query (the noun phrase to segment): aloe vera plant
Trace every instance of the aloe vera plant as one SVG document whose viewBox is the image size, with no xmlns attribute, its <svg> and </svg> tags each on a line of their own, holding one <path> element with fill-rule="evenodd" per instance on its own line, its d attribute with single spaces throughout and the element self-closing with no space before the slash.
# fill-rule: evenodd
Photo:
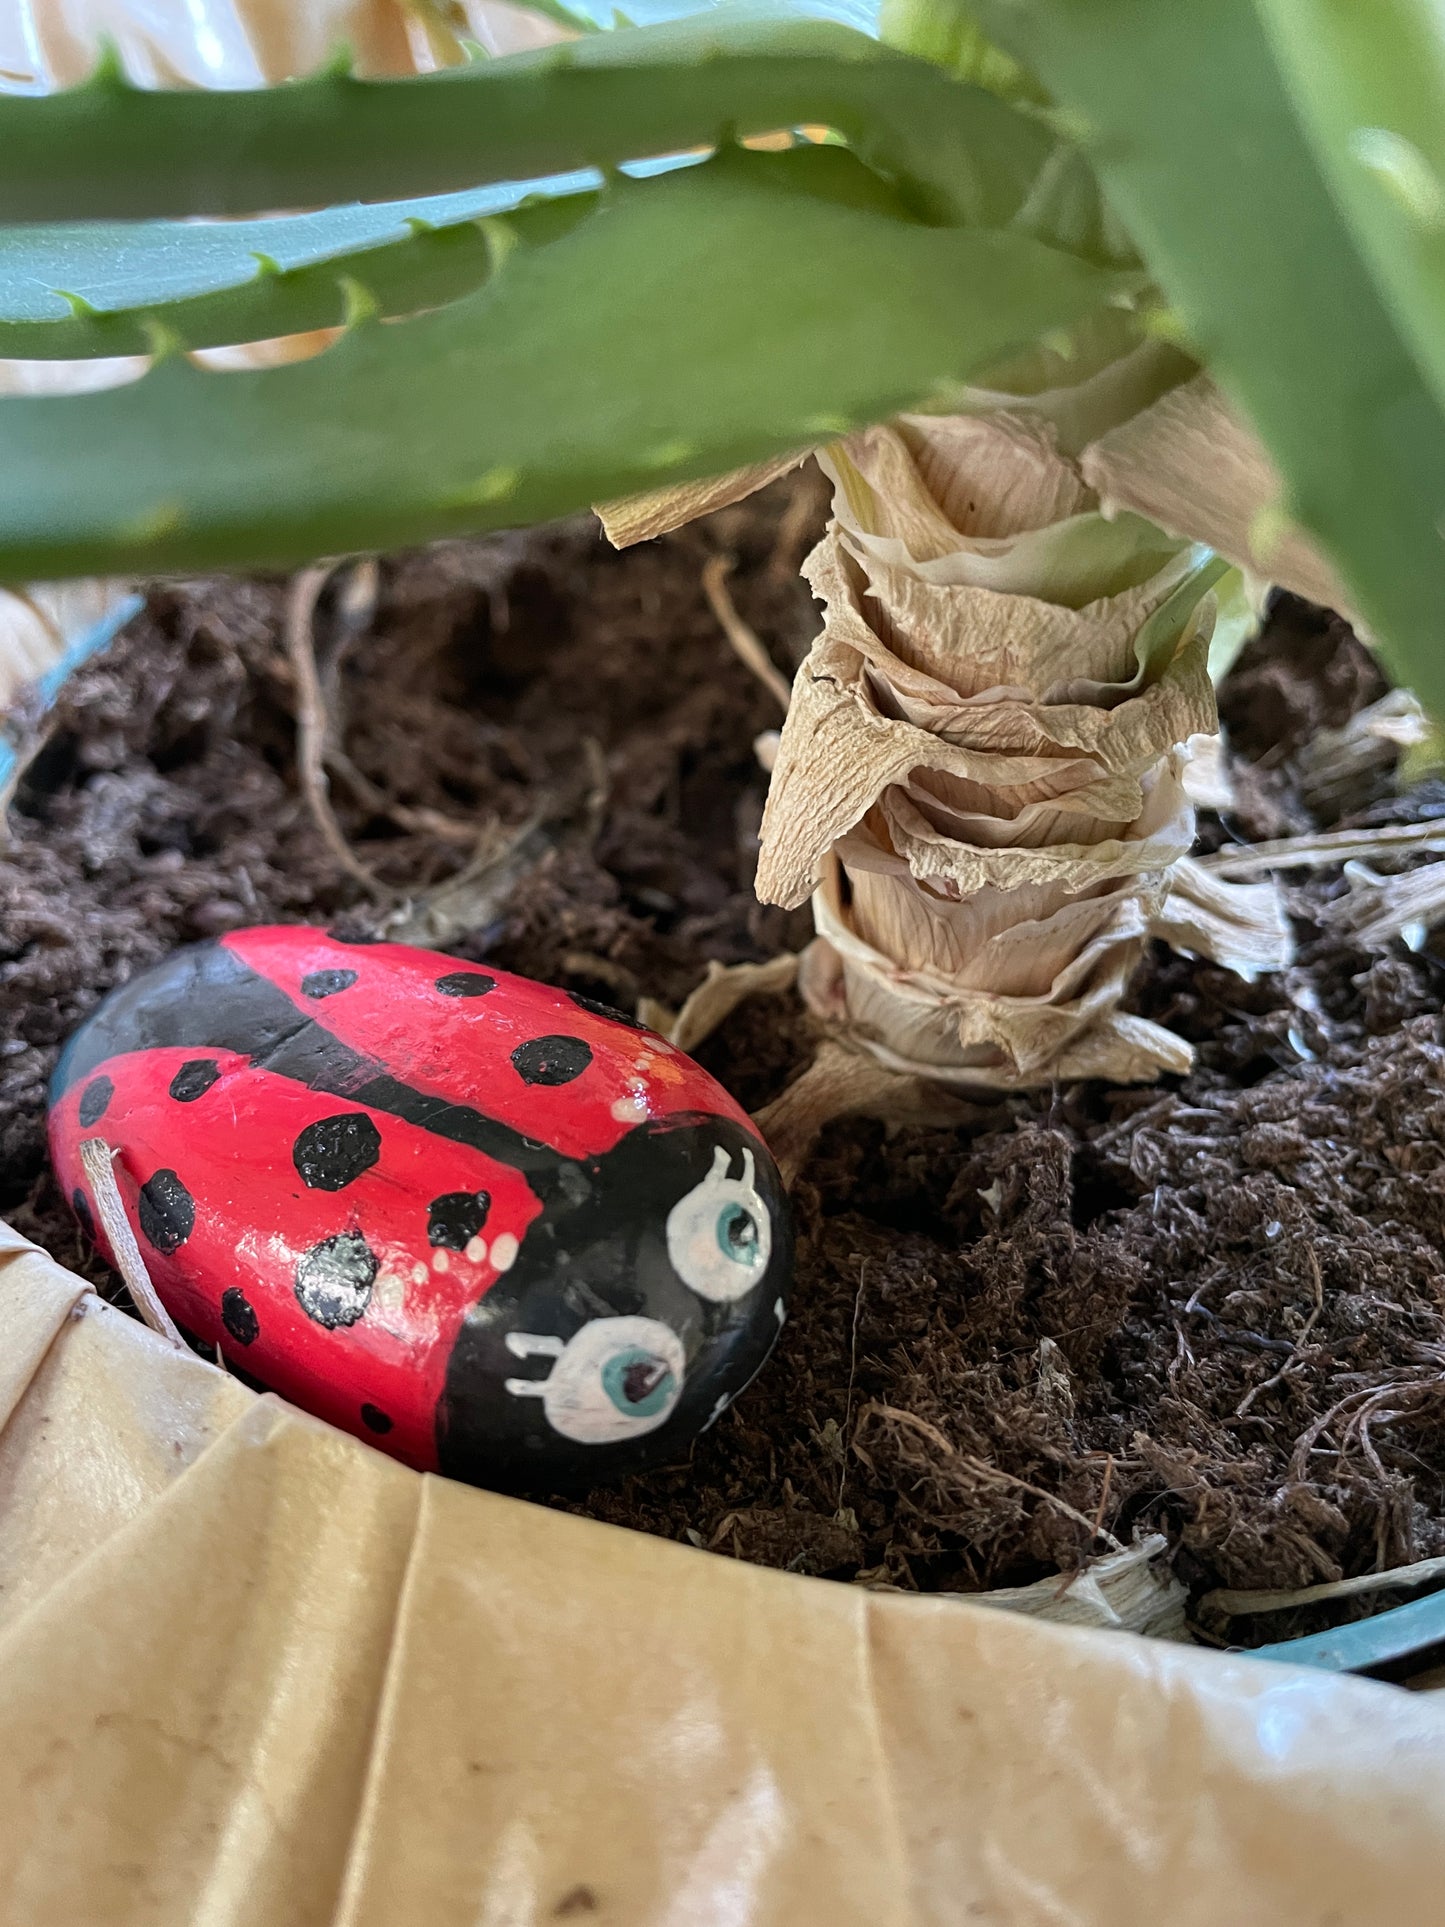
<svg viewBox="0 0 1445 1927">
<path fill-rule="evenodd" d="M 658 530 L 817 449 L 835 481 L 835 522 L 810 568 L 829 620 L 798 687 L 765 826 L 761 887 L 783 902 L 815 896 L 821 935 L 804 975 L 813 1007 L 896 1070 L 1013 1086 L 1072 1072 L 1139 1078 L 1188 1061 L 1183 1045 L 1118 1009 L 1131 966 L 1151 931 L 1254 969 L 1283 961 L 1284 928 L 1268 892 L 1228 892 L 1183 862 L 1193 833 L 1181 745 L 1213 724 L 1207 653 L 1245 619 L 1243 569 L 1352 608 L 1427 699 L 1445 692 L 1434 640 L 1444 584 L 1445 467 L 1434 92 L 1445 35 L 1423 0 L 1395 0 L 1363 49 L 1347 7 L 1303 0 L 906 0 L 885 13 L 886 41 L 772 6 L 597 33 L 408 78 L 360 78 L 340 57 L 284 86 L 217 93 L 137 88 L 111 53 L 74 87 L 0 97 L 0 355 L 40 360 L 147 354 L 144 378 L 93 392 L 0 400 L 0 574 L 11 580 L 273 564 L 533 521 L 602 501 L 620 540 Z M 324 328 L 343 332 L 320 356 L 221 375 L 187 351 Z"/>
</svg>

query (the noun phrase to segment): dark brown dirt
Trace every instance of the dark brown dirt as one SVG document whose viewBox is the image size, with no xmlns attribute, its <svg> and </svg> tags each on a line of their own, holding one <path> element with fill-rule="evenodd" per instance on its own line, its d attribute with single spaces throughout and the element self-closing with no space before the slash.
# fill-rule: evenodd
<svg viewBox="0 0 1445 1927">
<path fill-rule="evenodd" d="M 974 1133 L 831 1126 L 797 1188 L 800 1254 L 794 1313 L 769 1368 L 683 1464 L 583 1501 L 593 1515 L 795 1570 L 921 1589 L 980 1589 L 1080 1566 L 1092 1548 L 1081 1514 L 1119 1537 L 1162 1528 L 1192 1589 L 1296 1587 L 1445 1552 L 1445 1118 L 1441 964 L 1432 953 L 1367 956 L 1329 937 L 1320 919 L 1342 882 L 1331 873 L 1293 888 L 1301 961 L 1285 978 L 1254 985 L 1159 949 L 1141 973 L 1135 1005 L 1195 1041 L 1200 1061 L 1189 1078 L 1142 1091 L 1077 1086 L 995 1104 Z M 332 775 L 345 834 L 383 882 L 434 908 L 479 848 L 495 857 L 454 915 L 448 947 L 626 1005 L 645 994 L 678 1003 L 710 960 L 760 960 L 807 939 L 807 917 L 758 908 L 750 888 L 765 783 L 751 746 L 777 709 L 726 649 L 698 584 L 708 554 L 733 551 L 738 605 L 791 669 L 817 621 L 793 571 L 820 503 L 810 480 L 627 556 L 612 555 L 586 523 L 388 562 L 372 627 L 338 655 L 339 613 L 324 603 L 317 629 L 335 722 L 356 775 Z M 13 804 L 0 885 L 0 1211 L 108 1288 L 44 1171 L 43 1086 L 59 1044 L 101 993 L 175 944 L 271 917 L 376 923 L 379 905 L 337 865 L 298 790 L 283 584 L 256 582 L 158 591 L 115 649 L 71 683 Z M 1309 826 L 1288 763 L 1298 743 L 1380 693 L 1375 665 L 1341 623 L 1286 603 L 1234 673 L 1223 703 L 1245 764 L 1238 821 L 1205 825 L 1210 842 Z M 790 999 L 745 1004 L 699 1055 L 752 1108 L 774 1096 L 808 1060 L 808 1028 Z M 1445 793 L 1432 788 L 1372 806 L 1370 821 L 1442 813 Z M 1261 1640 L 1320 1623 L 1297 1615 L 1255 1623 Z"/>
</svg>

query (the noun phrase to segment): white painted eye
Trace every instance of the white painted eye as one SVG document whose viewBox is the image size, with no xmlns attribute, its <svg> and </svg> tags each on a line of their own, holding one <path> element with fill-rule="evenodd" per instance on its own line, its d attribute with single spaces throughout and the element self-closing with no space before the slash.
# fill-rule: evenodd
<svg viewBox="0 0 1445 1927">
<path fill-rule="evenodd" d="M 771 1218 L 755 1184 L 756 1169 L 752 1151 L 742 1150 L 743 1175 L 739 1180 L 728 1175 L 731 1160 L 726 1149 L 717 1147 L 710 1174 L 674 1205 L 667 1219 L 666 1235 L 669 1259 L 687 1288 L 711 1302 L 732 1302 L 748 1294 L 766 1273 L 771 1255 Z"/>
<path fill-rule="evenodd" d="M 514 1396 L 540 1398 L 550 1426 L 561 1435 L 581 1444 L 616 1442 L 643 1435 L 660 1427 L 669 1418 L 683 1390 L 686 1357 L 678 1334 L 663 1322 L 640 1316 L 595 1319 L 579 1329 L 564 1345 L 557 1337 L 508 1332 L 505 1343 L 514 1356 L 553 1355 L 557 1360 L 547 1378 L 507 1378 L 506 1390 Z"/>
</svg>

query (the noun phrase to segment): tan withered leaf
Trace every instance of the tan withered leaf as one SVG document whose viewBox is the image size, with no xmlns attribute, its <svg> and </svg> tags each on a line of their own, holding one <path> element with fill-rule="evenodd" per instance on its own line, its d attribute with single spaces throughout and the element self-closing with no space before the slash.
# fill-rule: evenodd
<svg viewBox="0 0 1445 1927">
<path fill-rule="evenodd" d="M 596 506 L 595 511 L 614 547 L 622 549 L 678 529 L 701 516 L 735 504 L 791 471 L 807 458 L 807 449 L 714 477 L 665 487 Z"/>
<path fill-rule="evenodd" d="M 1317 603 L 1349 613 L 1349 598 L 1327 558 L 1278 512 L 1284 489 L 1267 451 L 1205 375 L 1165 393 L 1151 406 L 1100 438 L 1081 456 L 1081 471 L 1106 505 L 1132 510 L 1211 546 L 1237 564 Z"/>
<path fill-rule="evenodd" d="M 132 83 L 149 87 L 241 88 L 275 84 L 317 71 L 339 44 L 349 49 L 359 73 L 376 77 L 426 72 L 464 60 L 469 39 L 496 56 L 577 37 L 570 29 L 528 8 L 499 0 L 308 0 L 301 6 L 290 0 L 163 0 L 142 6 L 130 0 L 9 0 L 0 13 L 0 84 L 52 90 L 84 81 L 93 70 L 100 45 L 111 43 Z"/>
</svg>

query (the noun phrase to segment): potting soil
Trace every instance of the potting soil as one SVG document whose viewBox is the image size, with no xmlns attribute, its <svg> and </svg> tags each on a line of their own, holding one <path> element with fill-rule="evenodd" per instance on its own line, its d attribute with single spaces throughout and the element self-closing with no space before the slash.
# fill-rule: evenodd
<svg viewBox="0 0 1445 1927">
<path fill-rule="evenodd" d="M 1082 1085 L 976 1104 L 961 1129 L 831 1124 L 796 1186 L 800 1257 L 793 1315 L 764 1374 L 683 1461 L 567 1506 L 768 1566 L 909 1589 L 966 1591 L 1028 1582 L 1157 1528 L 1196 1598 L 1214 1588 L 1296 1588 L 1445 1553 L 1445 947 L 1365 953 L 1331 932 L 1330 907 L 1349 886 L 1332 870 L 1287 877 L 1300 961 L 1285 975 L 1252 983 L 1154 946 L 1134 986 L 1133 1007 L 1191 1039 L 1199 1058 L 1190 1076 L 1139 1090 Z M 700 582 L 710 556 L 730 554 L 736 604 L 790 676 L 818 623 L 795 569 L 826 508 L 809 473 L 680 534 L 617 556 L 589 520 L 384 561 L 372 607 L 366 575 L 340 573 L 317 609 L 315 640 L 338 843 L 297 772 L 298 688 L 281 579 L 161 587 L 109 652 L 76 675 L 51 714 L 12 719 L 24 763 L 0 857 L 0 1213 L 117 1298 L 123 1290 L 88 1251 L 44 1161 L 44 1087 L 60 1043 L 105 991 L 176 945 L 257 921 L 304 919 L 433 942 L 631 1010 L 643 996 L 678 1006 L 710 962 L 761 961 L 807 942 L 809 915 L 759 907 L 750 889 L 766 782 L 754 740 L 781 721 L 777 701 L 730 652 Z M 1204 848 L 1315 828 L 1291 759 L 1317 728 L 1339 724 L 1385 689 L 1373 660 L 1338 619 L 1285 600 L 1225 684 L 1237 807 L 1200 823 Z M 745 1002 L 697 1053 L 747 1107 L 760 1108 L 807 1066 L 816 1038 L 791 994 Z M 1445 786 L 1398 794 L 1383 776 L 1352 799 L 1347 824 L 1445 818 Z M 1271 1640 L 1392 1602 L 1381 1595 L 1232 1625 L 1232 1638 Z"/>
</svg>

